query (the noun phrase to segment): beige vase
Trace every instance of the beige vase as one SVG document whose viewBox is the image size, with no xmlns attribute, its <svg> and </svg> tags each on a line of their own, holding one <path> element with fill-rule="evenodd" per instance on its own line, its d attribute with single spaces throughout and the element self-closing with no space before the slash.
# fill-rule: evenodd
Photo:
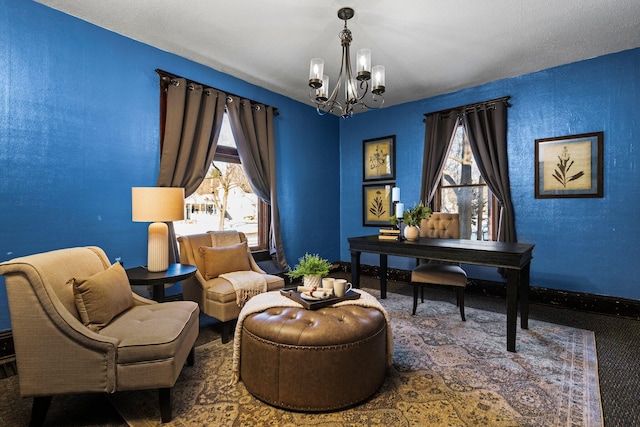
<svg viewBox="0 0 640 427">
<path fill-rule="evenodd" d="M 419 236 L 419 228 L 416 226 L 406 226 L 404 229 L 404 236 L 406 240 L 410 241 L 414 241 L 418 240 Z"/>
</svg>

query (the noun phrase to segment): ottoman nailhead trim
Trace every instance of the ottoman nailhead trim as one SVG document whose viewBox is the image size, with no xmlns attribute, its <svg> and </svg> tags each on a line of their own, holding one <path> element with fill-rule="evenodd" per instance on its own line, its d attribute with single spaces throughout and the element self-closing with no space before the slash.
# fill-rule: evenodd
<svg viewBox="0 0 640 427">
<path fill-rule="evenodd" d="M 386 325 L 383 325 L 378 331 L 369 337 L 361 340 L 343 344 L 333 345 L 312 345 L 314 344 L 306 345 L 295 345 L 279 343 L 266 339 L 257 335 L 250 331 L 243 330 L 243 333 L 247 333 L 253 338 L 260 342 L 271 346 L 306 351 L 328 351 L 338 349 L 344 349 L 365 343 L 372 340 L 377 337 L 382 333 L 386 333 Z"/>
</svg>

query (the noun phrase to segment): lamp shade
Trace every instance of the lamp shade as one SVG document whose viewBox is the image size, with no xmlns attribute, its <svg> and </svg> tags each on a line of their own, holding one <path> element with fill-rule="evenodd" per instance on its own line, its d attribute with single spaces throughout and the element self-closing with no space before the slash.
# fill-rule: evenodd
<svg viewBox="0 0 640 427">
<path fill-rule="evenodd" d="M 173 187 L 132 187 L 132 220 L 135 222 L 160 222 L 184 220 L 184 189 Z"/>
</svg>

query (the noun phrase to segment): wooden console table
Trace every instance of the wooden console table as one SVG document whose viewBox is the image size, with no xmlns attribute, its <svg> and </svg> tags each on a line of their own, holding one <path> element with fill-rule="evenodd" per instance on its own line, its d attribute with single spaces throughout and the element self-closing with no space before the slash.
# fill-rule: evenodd
<svg viewBox="0 0 640 427">
<path fill-rule="evenodd" d="M 534 244 L 452 239 L 437 239 L 421 238 L 416 242 L 407 241 L 379 240 L 377 235 L 369 236 L 348 238 L 351 255 L 351 263 L 352 283 L 354 287 L 359 288 L 360 268 L 360 256 L 362 252 L 380 254 L 380 286 L 381 298 L 386 298 L 387 284 L 387 259 L 389 255 L 426 259 L 504 268 L 506 272 L 507 282 L 506 286 L 507 296 L 507 351 L 516 352 L 515 347 L 518 301 L 520 301 L 521 329 L 528 329 L 528 321 L 529 309 L 528 305 L 530 266 Z"/>
</svg>

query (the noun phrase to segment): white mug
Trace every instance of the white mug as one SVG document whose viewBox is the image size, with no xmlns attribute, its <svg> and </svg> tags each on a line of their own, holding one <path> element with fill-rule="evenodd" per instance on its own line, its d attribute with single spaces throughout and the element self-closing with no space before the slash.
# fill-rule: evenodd
<svg viewBox="0 0 640 427">
<path fill-rule="evenodd" d="M 352 284 L 346 281 L 346 279 L 334 279 L 333 289 L 336 296 L 337 297 L 341 297 L 345 295 L 352 287 Z"/>
<path fill-rule="evenodd" d="M 334 283 L 334 279 L 332 278 L 323 278 L 322 281 L 322 288 L 325 289 L 331 290 L 333 293 Z"/>
</svg>

